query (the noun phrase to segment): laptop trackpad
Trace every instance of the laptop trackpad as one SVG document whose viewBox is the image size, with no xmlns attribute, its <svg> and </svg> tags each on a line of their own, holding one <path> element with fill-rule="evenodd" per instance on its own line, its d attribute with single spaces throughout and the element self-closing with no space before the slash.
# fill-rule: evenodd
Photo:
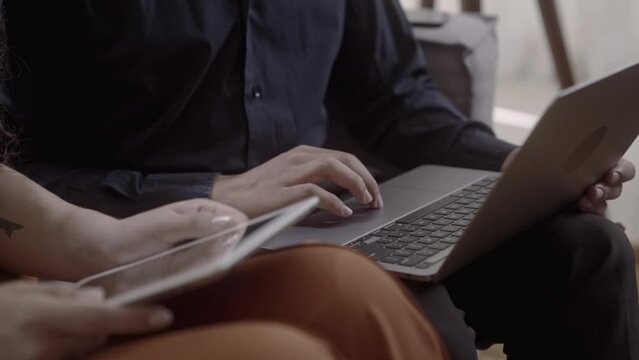
<svg viewBox="0 0 639 360">
<path fill-rule="evenodd" d="M 438 166 L 423 166 L 414 169 L 391 180 L 390 183 L 395 186 L 430 191 L 449 193 L 457 189 L 464 187 L 473 182 L 485 176 L 496 174 L 490 172 L 467 169 Z"/>
<path fill-rule="evenodd" d="M 325 211 L 316 211 L 296 226 L 288 229 L 267 243 L 265 248 L 274 249 L 303 243 L 310 239 L 317 241 L 337 244 L 341 245 L 365 234 L 376 228 L 384 225 L 446 195 L 447 193 L 403 188 L 385 185 L 381 187 L 385 204 L 383 209 L 371 209 L 366 205 L 362 205 L 353 199 L 346 200 L 346 204 L 354 210 L 354 214 L 346 219 L 333 215 Z"/>
</svg>

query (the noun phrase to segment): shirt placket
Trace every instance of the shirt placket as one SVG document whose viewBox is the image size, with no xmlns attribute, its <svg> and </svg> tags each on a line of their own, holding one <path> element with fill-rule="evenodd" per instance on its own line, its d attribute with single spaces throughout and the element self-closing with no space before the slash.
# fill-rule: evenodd
<svg viewBox="0 0 639 360">
<path fill-rule="evenodd" d="M 276 145 L 273 143 L 274 135 L 274 125 L 270 124 L 266 112 L 266 107 L 265 103 L 268 99 L 267 89 L 261 72 L 263 67 L 260 61 L 260 55 L 256 37 L 254 33 L 254 25 L 252 19 L 255 15 L 251 7 L 251 1 L 247 0 L 248 4 L 248 9 L 246 17 L 246 44 L 244 78 L 244 87 L 245 107 L 248 131 L 247 154 L 247 164 L 250 169 L 260 164 L 266 159 L 270 158 Z"/>
</svg>

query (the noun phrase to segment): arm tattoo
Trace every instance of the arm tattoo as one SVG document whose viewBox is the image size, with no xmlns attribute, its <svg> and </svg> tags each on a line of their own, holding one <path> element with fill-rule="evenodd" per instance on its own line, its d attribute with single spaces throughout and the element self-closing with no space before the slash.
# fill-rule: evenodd
<svg viewBox="0 0 639 360">
<path fill-rule="evenodd" d="M 20 230 L 24 228 L 22 225 L 11 222 L 7 220 L 3 219 L 0 218 L 0 228 L 10 239 L 14 232 Z"/>
</svg>

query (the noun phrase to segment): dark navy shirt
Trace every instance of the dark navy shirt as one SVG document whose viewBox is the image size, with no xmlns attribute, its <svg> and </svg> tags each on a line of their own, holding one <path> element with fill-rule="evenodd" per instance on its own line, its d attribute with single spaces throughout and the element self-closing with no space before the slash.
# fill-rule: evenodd
<svg viewBox="0 0 639 360">
<path fill-rule="evenodd" d="M 209 196 L 217 173 L 240 173 L 300 144 L 321 146 L 325 143 L 328 117 L 342 120 L 355 138 L 371 151 L 401 169 L 432 163 L 497 169 L 512 146 L 495 139 L 489 129 L 460 115 L 431 80 L 422 54 L 398 3 L 392 0 L 108 0 L 65 1 L 5 0 L 9 41 L 13 51 L 11 94 L 15 108 L 11 119 L 22 127 L 24 150 L 22 171 L 69 201 L 121 217 L 175 200 Z"/>
</svg>

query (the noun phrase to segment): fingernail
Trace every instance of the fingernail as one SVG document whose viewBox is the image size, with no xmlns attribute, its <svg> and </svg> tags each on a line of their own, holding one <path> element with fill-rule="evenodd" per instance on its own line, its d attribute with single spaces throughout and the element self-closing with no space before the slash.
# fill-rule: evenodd
<svg viewBox="0 0 639 360">
<path fill-rule="evenodd" d="M 620 181 L 621 177 L 621 175 L 617 172 L 613 172 L 611 176 L 611 182 L 614 184 L 618 183 Z"/>
<path fill-rule="evenodd" d="M 89 287 L 85 288 L 79 289 L 78 296 L 81 300 L 91 302 L 102 302 L 105 297 L 105 293 L 103 289 L 98 287 Z"/>
<path fill-rule="evenodd" d="M 595 196 L 596 200 L 600 200 L 603 199 L 604 195 L 604 193 L 603 189 L 599 188 L 597 188 L 595 192 Z"/>
<path fill-rule="evenodd" d="M 353 214 L 353 210 L 347 207 L 348 206 L 343 206 L 342 208 L 342 212 L 344 216 L 344 217 L 348 217 L 352 215 Z"/>
<path fill-rule="evenodd" d="M 162 309 L 163 310 L 155 310 L 149 315 L 148 322 L 151 327 L 158 328 L 167 326 L 173 322 L 173 315 L 170 311 Z"/>
<path fill-rule="evenodd" d="M 384 205 L 383 199 L 381 195 L 378 195 L 377 201 L 378 203 L 378 208 L 382 208 Z"/>
<path fill-rule="evenodd" d="M 217 216 L 219 217 L 214 217 L 211 221 L 212 224 L 216 226 L 221 226 L 229 224 L 232 220 L 233 219 L 229 216 Z"/>
<path fill-rule="evenodd" d="M 373 201 L 373 197 L 372 196 L 368 190 L 365 190 L 364 203 L 367 204 L 371 203 Z"/>
</svg>

